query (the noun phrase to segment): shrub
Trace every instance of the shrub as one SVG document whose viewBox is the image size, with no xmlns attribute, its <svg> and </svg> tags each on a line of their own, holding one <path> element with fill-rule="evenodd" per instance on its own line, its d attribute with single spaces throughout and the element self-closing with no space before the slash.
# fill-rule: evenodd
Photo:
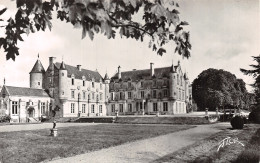
<svg viewBox="0 0 260 163">
<path fill-rule="evenodd" d="M 260 109 L 254 109 L 249 115 L 249 121 L 255 123 L 260 123 Z"/>
<path fill-rule="evenodd" d="M 235 129 L 243 129 L 244 123 L 244 122 L 243 118 L 239 116 L 236 116 L 231 119 L 231 124 L 234 130 Z"/>
<path fill-rule="evenodd" d="M 3 122 L 10 122 L 11 119 L 9 115 L 3 115 L 5 116 L 0 116 L 0 123 Z"/>
</svg>

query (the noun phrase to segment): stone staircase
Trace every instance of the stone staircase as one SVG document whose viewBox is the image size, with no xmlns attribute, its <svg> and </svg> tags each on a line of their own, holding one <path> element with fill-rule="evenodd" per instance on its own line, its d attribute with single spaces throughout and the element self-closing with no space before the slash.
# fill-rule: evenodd
<svg viewBox="0 0 260 163">
<path fill-rule="evenodd" d="M 31 117 L 28 118 L 29 122 L 30 123 L 34 123 L 39 122 L 39 120 L 35 118 Z"/>
</svg>

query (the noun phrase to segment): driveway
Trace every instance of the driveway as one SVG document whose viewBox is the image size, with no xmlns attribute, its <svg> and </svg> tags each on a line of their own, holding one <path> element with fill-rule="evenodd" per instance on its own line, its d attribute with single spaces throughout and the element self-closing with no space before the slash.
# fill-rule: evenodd
<svg viewBox="0 0 260 163">
<path fill-rule="evenodd" d="M 219 132 L 224 128 L 230 127 L 230 123 L 217 123 L 219 124 L 204 125 L 200 125 L 190 129 L 164 135 L 153 138 L 146 139 L 128 143 L 113 147 L 75 156 L 51 161 L 53 163 L 85 162 L 98 163 L 120 163 L 137 162 L 139 163 L 150 162 L 168 154 L 172 153 L 180 149 L 210 136 L 215 133 Z"/>
</svg>

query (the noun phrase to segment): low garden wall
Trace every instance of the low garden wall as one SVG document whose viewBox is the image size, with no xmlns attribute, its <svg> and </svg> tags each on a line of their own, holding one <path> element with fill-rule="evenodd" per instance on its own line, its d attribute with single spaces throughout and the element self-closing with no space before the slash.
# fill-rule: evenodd
<svg viewBox="0 0 260 163">
<path fill-rule="evenodd" d="M 115 122 L 117 123 L 121 123 L 138 124 L 206 124 L 210 123 L 209 120 L 208 120 L 204 117 L 168 117 L 162 116 L 164 117 L 117 117 Z"/>
</svg>

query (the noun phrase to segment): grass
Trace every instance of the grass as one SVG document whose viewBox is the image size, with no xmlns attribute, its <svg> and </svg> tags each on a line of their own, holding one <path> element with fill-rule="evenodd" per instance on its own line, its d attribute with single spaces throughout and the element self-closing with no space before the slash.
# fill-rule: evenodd
<svg viewBox="0 0 260 163">
<path fill-rule="evenodd" d="M 240 154 L 234 163 L 242 163 L 246 162 L 255 163 L 259 163 L 260 161 L 260 151 L 259 153 L 260 149 L 260 127 L 257 131 L 246 146 L 244 151 L 240 153 Z"/>
<path fill-rule="evenodd" d="M 246 145 L 259 128 L 260 127 L 259 125 L 249 124 L 251 125 L 246 125 L 243 130 L 237 130 L 225 129 L 217 134 L 213 135 L 208 138 L 186 147 L 178 151 L 165 156 L 159 159 L 154 161 L 155 162 L 176 162 L 180 163 L 184 162 L 195 163 L 208 162 L 206 163 L 215 162 L 232 162 L 236 161 L 242 151 L 246 151 L 250 148 L 248 144 L 246 148 L 241 145 L 237 143 L 229 145 L 227 145 L 223 148 L 222 149 L 221 147 L 219 151 L 217 151 L 219 144 L 220 141 L 227 137 L 236 138 L 245 145 Z M 258 139 L 253 138 L 254 140 L 259 141 L 259 137 L 257 137 Z M 258 144 L 254 143 L 258 146 L 258 150 L 259 152 L 259 142 Z M 251 155 L 250 152 L 249 155 Z"/>
<path fill-rule="evenodd" d="M 101 125 L 87 126 L 58 128 L 59 136 L 57 137 L 53 137 L 49 136 L 50 132 L 50 129 L 29 131 L 12 132 L 8 132 L 0 133 L 0 163 L 9 162 L 36 162 L 47 161 L 53 159 L 71 156 L 114 146 L 128 142 L 157 136 L 178 131 L 183 130 L 194 127 L 195 126 L 179 125 L 133 125 L 111 124 L 99 124 Z"/>
</svg>

